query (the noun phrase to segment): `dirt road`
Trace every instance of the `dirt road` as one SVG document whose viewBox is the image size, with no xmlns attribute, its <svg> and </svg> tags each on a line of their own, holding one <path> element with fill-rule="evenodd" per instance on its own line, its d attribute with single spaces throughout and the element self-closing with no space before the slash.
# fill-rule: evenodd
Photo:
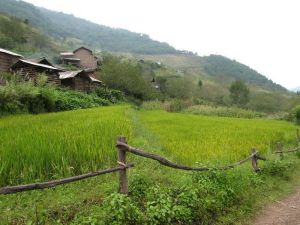
<svg viewBox="0 0 300 225">
<path fill-rule="evenodd" d="M 280 201 L 277 201 L 271 204 L 261 211 L 258 216 L 251 224 L 252 225 L 300 225 L 300 187 L 299 189 L 288 197 Z"/>
</svg>

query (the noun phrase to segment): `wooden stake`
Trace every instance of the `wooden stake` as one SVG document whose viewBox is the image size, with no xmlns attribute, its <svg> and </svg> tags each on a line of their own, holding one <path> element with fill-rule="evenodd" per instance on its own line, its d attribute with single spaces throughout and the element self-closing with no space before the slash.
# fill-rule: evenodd
<svg viewBox="0 0 300 225">
<path fill-rule="evenodd" d="M 126 148 L 125 148 L 122 146 L 117 144 L 118 156 L 118 163 L 122 168 L 119 172 L 119 192 L 123 194 L 128 194 L 128 184 L 126 172 Z M 127 144 L 126 138 L 124 137 L 118 137 L 117 143 L 123 143 Z"/>
<path fill-rule="evenodd" d="M 252 165 L 255 172 L 259 172 L 260 170 L 260 168 L 259 168 L 257 163 L 258 159 L 256 153 L 257 153 L 256 149 L 253 148 L 252 151 L 253 154 L 252 159 Z"/>
<path fill-rule="evenodd" d="M 299 129 L 297 127 L 296 131 L 297 141 L 300 142 L 300 138 Z"/>
</svg>

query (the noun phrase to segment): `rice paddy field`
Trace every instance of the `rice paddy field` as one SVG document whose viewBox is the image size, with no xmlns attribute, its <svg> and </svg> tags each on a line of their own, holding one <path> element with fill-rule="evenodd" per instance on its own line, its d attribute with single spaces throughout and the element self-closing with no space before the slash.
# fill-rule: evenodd
<svg viewBox="0 0 300 225">
<path fill-rule="evenodd" d="M 245 224 L 245 216 L 257 211 L 265 199 L 255 193 L 267 193 L 266 197 L 275 198 L 291 189 L 294 184 L 291 177 L 299 177 L 297 167 L 299 158 L 295 157 L 278 160 L 272 153 L 278 142 L 282 142 L 287 148 L 296 146 L 295 130 L 296 126 L 291 123 L 276 120 L 231 118 L 195 115 L 184 113 L 171 113 L 160 111 L 137 110 L 126 104 L 65 112 L 31 115 L 17 115 L 0 118 L 0 186 L 14 185 L 45 181 L 117 166 L 116 138 L 120 135 L 126 136 L 130 145 L 161 155 L 177 163 L 193 166 L 210 166 L 225 165 L 242 159 L 249 155 L 252 147 L 256 148 L 264 155 L 273 159 L 261 165 L 265 170 L 260 174 L 253 173 L 250 163 L 226 172 L 193 173 L 164 167 L 156 162 L 128 154 L 128 162 L 134 162 L 136 166 L 128 171 L 130 197 L 117 195 L 118 185 L 118 173 L 110 174 L 49 189 L 25 192 L 11 195 L 0 195 L 0 224 L 105 224 L 201 224 L 205 225 L 212 224 L 226 225 L 231 224 Z"/>
<path fill-rule="evenodd" d="M 249 155 L 252 147 L 257 148 L 263 155 L 271 152 L 278 141 L 284 142 L 287 147 L 296 145 L 295 136 L 295 126 L 291 123 L 273 120 L 253 119 L 243 119 L 219 117 L 210 117 L 176 113 L 169 113 L 162 111 L 136 111 L 125 105 L 64 112 L 36 115 L 20 115 L 0 118 L 0 185 L 2 186 L 49 180 L 115 166 L 117 158 L 115 146 L 117 135 L 125 135 L 130 143 L 139 147 L 139 139 L 146 133 L 136 132 L 142 127 L 150 136 L 154 137 L 155 143 L 150 141 L 147 146 L 153 146 L 148 151 L 153 151 L 176 162 L 191 165 L 217 165 L 237 161 Z"/>
</svg>

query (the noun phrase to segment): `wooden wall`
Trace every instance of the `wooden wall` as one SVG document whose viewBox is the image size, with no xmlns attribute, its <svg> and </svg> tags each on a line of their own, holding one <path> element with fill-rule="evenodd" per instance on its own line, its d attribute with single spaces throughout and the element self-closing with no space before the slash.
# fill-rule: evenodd
<svg viewBox="0 0 300 225">
<path fill-rule="evenodd" d="M 89 51 L 87 49 L 81 48 L 74 53 L 75 57 L 75 58 L 79 58 L 80 60 L 79 66 L 82 68 L 97 68 L 97 58 Z"/>
<path fill-rule="evenodd" d="M 10 67 L 15 63 L 17 62 L 20 57 L 18 56 L 14 56 L 4 53 L 0 52 L 0 72 L 8 72 L 10 71 Z"/>
</svg>

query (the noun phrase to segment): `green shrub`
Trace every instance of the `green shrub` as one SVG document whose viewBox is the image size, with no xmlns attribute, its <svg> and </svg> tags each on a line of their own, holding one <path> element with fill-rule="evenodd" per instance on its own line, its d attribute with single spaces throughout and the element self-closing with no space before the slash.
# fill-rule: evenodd
<svg viewBox="0 0 300 225">
<path fill-rule="evenodd" d="M 95 88 L 94 92 L 97 96 L 103 99 L 105 99 L 111 102 L 112 103 L 116 103 L 124 100 L 124 93 L 118 90 L 110 89 L 105 87 L 100 87 L 96 89 Z"/>
<path fill-rule="evenodd" d="M 117 193 L 114 193 L 107 197 L 103 203 L 104 217 L 105 224 L 117 225 L 128 224 L 141 224 L 143 220 L 143 216 L 140 210 L 128 196 Z"/>
<path fill-rule="evenodd" d="M 25 82 L 18 79 L 18 76 L 12 75 L 5 80 L 7 81 L 5 86 L 0 86 L 0 115 L 23 113 L 31 113 L 35 114 L 39 113 L 78 109 L 108 105 L 112 102 L 121 99 L 121 94 L 117 91 L 110 91 L 110 96 L 106 96 L 108 100 L 100 97 L 95 93 L 87 94 L 62 88 L 59 88 L 46 82 L 45 76 L 39 76 L 37 80 L 34 82 L 29 81 Z M 4 77 L 7 77 L 6 74 L 0 74 Z"/>
</svg>

